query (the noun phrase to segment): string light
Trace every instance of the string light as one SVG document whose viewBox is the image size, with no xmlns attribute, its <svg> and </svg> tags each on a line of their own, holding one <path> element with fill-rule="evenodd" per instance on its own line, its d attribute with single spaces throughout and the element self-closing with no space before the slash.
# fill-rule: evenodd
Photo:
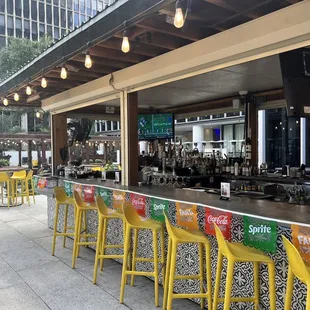
<svg viewBox="0 0 310 310">
<path fill-rule="evenodd" d="M 45 77 L 43 75 L 41 82 L 41 86 L 42 88 L 46 88 L 47 86 L 47 81 Z"/>
<path fill-rule="evenodd" d="M 130 43 L 128 37 L 128 32 L 126 29 L 123 34 L 122 48 L 121 46 L 121 48 L 124 53 L 128 53 L 130 50 Z"/>
<path fill-rule="evenodd" d="M 61 74 L 60 75 L 62 79 L 66 79 L 67 77 L 67 71 L 65 67 L 66 66 L 62 66 L 61 70 Z"/>
<path fill-rule="evenodd" d="M 9 102 L 7 98 L 4 98 L 3 100 L 3 104 L 4 106 L 8 106 Z"/>
<path fill-rule="evenodd" d="M 30 86 L 28 85 L 26 88 L 26 93 L 29 97 L 32 93 L 32 90 Z"/>
<path fill-rule="evenodd" d="M 19 101 L 19 94 L 17 93 L 14 94 L 14 99 L 16 102 Z"/>
<path fill-rule="evenodd" d="M 37 111 L 36 113 L 36 117 L 39 118 L 41 117 L 41 115 L 40 111 Z"/>
<path fill-rule="evenodd" d="M 92 67 L 92 60 L 89 52 L 87 50 L 85 57 L 85 67 L 89 69 L 90 68 Z"/>
<path fill-rule="evenodd" d="M 174 26 L 177 28 L 182 28 L 184 24 L 184 18 L 182 8 L 181 1 L 179 0 L 176 3 L 176 10 L 174 20 Z"/>
</svg>

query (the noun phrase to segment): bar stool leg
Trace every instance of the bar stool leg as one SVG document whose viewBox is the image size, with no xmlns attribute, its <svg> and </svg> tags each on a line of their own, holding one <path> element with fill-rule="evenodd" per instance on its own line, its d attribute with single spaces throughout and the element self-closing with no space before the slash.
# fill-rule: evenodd
<svg viewBox="0 0 310 310">
<path fill-rule="evenodd" d="M 171 310 L 172 305 L 174 282 L 174 278 L 176 263 L 177 245 L 179 245 L 175 242 L 172 242 L 171 253 L 170 271 L 169 278 L 169 285 L 168 296 L 167 309 L 170 310 Z"/>
<path fill-rule="evenodd" d="M 289 265 L 288 269 L 286 293 L 285 301 L 285 305 L 284 310 L 289 310 L 291 309 L 291 305 L 292 299 L 293 291 L 294 275 L 290 266 Z M 307 303 L 309 303 L 310 301 L 307 300 Z"/>
<path fill-rule="evenodd" d="M 212 310 L 212 287 L 211 268 L 211 255 L 210 244 L 205 244 L 205 249 L 206 263 L 207 281 L 208 302 L 208 309 Z"/>
<path fill-rule="evenodd" d="M 224 302 L 224 310 L 230 310 L 231 295 L 233 278 L 234 267 L 234 263 L 233 261 L 228 259 L 228 263 L 226 281 L 225 295 Z"/>
<path fill-rule="evenodd" d="M 75 229 L 74 241 L 72 257 L 72 267 L 74 270 L 75 266 L 76 260 L 78 252 L 77 251 L 78 245 L 77 245 L 79 241 L 80 237 L 81 223 L 81 219 L 82 215 L 80 210 L 77 208 L 76 212 Z"/>
<path fill-rule="evenodd" d="M 24 183 L 25 190 L 24 194 L 26 195 L 28 204 L 30 207 L 30 203 L 29 188 L 29 184 L 28 180 L 25 180 L 21 182 Z"/>
<path fill-rule="evenodd" d="M 87 217 L 87 213 L 88 212 L 84 211 L 84 226 L 85 234 L 89 233 L 88 232 Z M 88 237 L 85 237 L 85 241 L 88 242 Z M 86 248 L 89 246 L 85 245 Z"/>
<path fill-rule="evenodd" d="M 65 211 L 64 226 L 64 232 L 66 235 L 67 231 L 67 228 L 68 224 L 67 226 L 68 212 L 68 205 L 65 205 Z M 64 249 L 66 246 L 66 240 L 67 236 L 65 235 L 64 234 L 63 245 Z"/>
<path fill-rule="evenodd" d="M 306 306 L 306 310 L 310 310 L 310 288 L 308 284 L 307 287 L 307 297 Z"/>
<path fill-rule="evenodd" d="M 130 225 L 126 225 L 125 239 L 124 242 L 124 256 L 122 270 L 121 286 L 120 295 L 120 302 L 122 305 L 124 298 L 124 291 L 126 279 L 126 275 L 127 269 L 128 258 L 130 243 L 131 230 L 129 226 Z"/>
<path fill-rule="evenodd" d="M 135 269 L 136 265 L 137 248 L 138 244 L 138 229 L 134 229 L 133 248 L 132 261 L 131 270 L 133 271 L 137 270 Z M 134 283 L 135 275 L 131 275 L 131 286 L 134 286 Z"/>
<path fill-rule="evenodd" d="M 31 183 L 32 193 L 34 204 L 36 203 L 35 200 L 34 184 L 34 183 L 33 179 L 31 179 Z"/>
<path fill-rule="evenodd" d="M 160 238 L 161 254 L 162 271 L 163 285 L 164 287 L 165 283 L 165 252 L 164 235 L 164 227 L 162 227 L 160 231 Z"/>
<path fill-rule="evenodd" d="M 103 224 L 101 240 L 101 244 L 99 245 L 101 249 L 101 255 L 104 255 L 105 253 L 105 248 L 107 232 L 107 228 L 108 222 L 106 218 L 103 219 Z M 103 266 L 104 260 L 102 257 L 100 260 L 100 271 L 104 270 L 103 269 Z"/>
<path fill-rule="evenodd" d="M 275 287 L 275 268 L 273 263 L 269 263 L 268 265 L 269 279 L 269 285 L 270 303 L 270 310 L 276 310 Z"/>
<path fill-rule="evenodd" d="M 97 240 L 96 251 L 95 261 L 94 268 L 93 280 L 93 284 L 96 284 L 97 277 L 98 267 L 99 254 L 105 254 L 101 252 L 101 244 L 103 237 L 103 221 L 102 216 L 99 216 L 99 223 Z"/>
<path fill-rule="evenodd" d="M 203 294 L 204 292 L 203 284 L 204 276 L 203 259 L 203 246 L 200 242 L 198 245 L 199 251 L 199 272 L 200 280 L 199 278 L 200 286 L 200 294 Z M 201 309 L 204 309 L 204 298 L 202 298 L 201 297 L 200 302 Z"/>
<path fill-rule="evenodd" d="M 163 304 L 163 308 L 161 309 L 165 310 L 167 306 L 167 302 L 169 285 L 168 286 L 169 281 L 169 277 L 171 260 L 171 255 L 172 241 L 170 237 L 169 238 L 168 245 L 168 249 L 166 263 L 166 272 L 164 286 L 164 291 Z"/>
<path fill-rule="evenodd" d="M 57 203 L 56 203 L 55 212 L 54 224 L 53 231 L 53 235 L 52 252 L 53 257 L 55 252 L 56 238 L 58 222 L 59 204 Z"/>
<path fill-rule="evenodd" d="M 155 230 L 152 231 L 153 235 L 153 244 L 154 262 L 154 278 L 155 296 L 155 306 L 158 307 L 159 305 L 159 279 L 158 260 L 158 246 L 157 231 Z"/>
<path fill-rule="evenodd" d="M 217 310 L 219 294 L 220 285 L 221 279 L 221 275 L 222 267 L 223 257 L 221 253 L 219 252 L 218 251 L 217 269 L 216 274 L 216 278 L 214 292 L 213 306 L 213 310 Z"/>
<path fill-rule="evenodd" d="M 259 286 L 260 288 L 259 281 L 259 263 L 255 262 L 253 263 L 254 267 L 254 295 L 255 301 L 254 306 L 255 304 L 255 310 L 259 310 Z"/>
</svg>

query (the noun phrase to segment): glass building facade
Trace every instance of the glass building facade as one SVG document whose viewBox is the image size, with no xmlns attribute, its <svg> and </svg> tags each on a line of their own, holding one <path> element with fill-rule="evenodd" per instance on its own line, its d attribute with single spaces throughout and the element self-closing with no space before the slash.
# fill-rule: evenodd
<svg viewBox="0 0 310 310">
<path fill-rule="evenodd" d="M 0 0 L 0 48 L 7 44 L 8 37 L 10 36 L 30 39 L 34 41 L 38 40 L 46 34 L 55 39 L 59 39 L 68 31 L 73 29 L 96 14 L 104 9 L 106 5 L 112 4 L 116 0 Z"/>
</svg>

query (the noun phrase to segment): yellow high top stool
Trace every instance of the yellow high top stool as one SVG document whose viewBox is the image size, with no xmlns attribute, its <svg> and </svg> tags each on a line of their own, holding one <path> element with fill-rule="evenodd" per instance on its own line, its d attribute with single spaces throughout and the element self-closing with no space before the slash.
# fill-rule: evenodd
<svg viewBox="0 0 310 310">
<path fill-rule="evenodd" d="M 22 201 L 20 202 L 24 203 L 24 198 L 23 194 L 24 190 L 26 177 L 27 175 L 26 170 L 22 170 L 20 171 L 14 172 L 12 176 L 11 177 L 12 185 L 16 201 L 16 205 L 17 204 L 17 200 L 19 196 L 20 196 Z M 18 183 L 20 183 L 21 189 L 20 195 L 18 193 Z"/>
<path fill-rule="evenodd" d="M 306 265 L 297 249 L 295 247 L 287 238 L 282 235 L 283 243 L 287 253 L 289 266 L 288 267 L 288 275 L 286 292 L 285 305 L 284 310 L 292 310 L 291 306 L 293 291 L 294 277 L 296 277 L 307 286 L 306 310 L 310 310 L 310 266 Z"/>
<path fill-rule="evenodd" d="M 131 274 L 131 285 L 134 285 L 134 276 L 150 276 L 154 277 L 155 297 L 155 306 L 159 306 L 159 272 L 158 263 L 164 264 L 164 226 L 162 223 L 149 219 L 142 219 L 138 214 L 133 206 L 129 203 L 124 203 L 123 208 L 125 223 L 124 257 L 123 261 L 121 286 L 120 297 L 120 303 L 123 303 L 124 297 L 124 292 L 127 276 Z M 148 258 L 136 257 L 138 241 L 138 234 L 139 230 L 151 230 L 153 237 L 153 249 L 154 253 L 153 258 Z M 154 265 L 154 271 L 150 272 L 136 271 L 135 268 L 137 262 L 152 262 Z M 127 268 L 131 237 L 131 231 L 134 230 L 134 237 L 132 261 L 132 269 L 130 272 Z M 157 236 L 160 232 L 161 258 L 158 257 L 158 240 Z M 164 267 L 162 267 L 162 273 L 164 277 Z"/>
<path fill-rule="evenodd" d="M 54 221 L 54 227 L 52 249 L 52 255 L 54 256 L 55 253 L 56 237 L 60 236 L 64 236 L 63 243 L 63 247 L 67 246 L 66 245 L 66 238 L 69 236 L 74 236 L 74 227 L 70 226 L 69 227 L 67 223 L 68 215 L 68 209 L 71 205 L 74 209 L 74 214 L 75 212 L 75 202 L 73 198 L 67 196 L 67 195 L 63 187 L 55 187 L 54 190 L 54 194 L 56 202 Z M 59 213 L 59 209 L 62 204 L 65 208 L 64 228 L 64 232 L 57 232 L 58 222 Z M 70 230 L 73 232 L 68 232 L 68 230 Z"/>
<path fill-rule="evenodd" d="M 96 205 L 98 209 L 98 233 L 97 240 L 95 261 L 94 268 L 93 283 L 96 284 L 98 267 L 98 262 L 100 259 L 100 269 L 102 272 L 104 258 L 105 259 L 118 258 L 123 259 L 124 255 L 122 254 L 105 254 L 105 249 L 111 249 L 122 248 L 125 246 L 122 244 L 106 244 L 107 234 L 107 225 L 109 220 L 114 219 L 119 219 L 123 221 L 123 226 L 125 227 L 124 215 L 116 210 L 109 209 L 106 205 L 102 197 L 98 196 L 96 198 Z M 125 229 L 122 230 L 125 232 Z"/>
<path fill-rule="evenodd" d="M 204 309 L 204 299 L 208 299 L 208 309 L 211 309 L 212 305 L 211 262 L 210 243 L 207 237 L 201 231 L 189 231 L 184 229 L 173 227 L 169 221 L 166 213 L 164 213 L 166 226 L 169 235 L 169 239 L 167 259 L 166 273 L 164 289 L 163 310 L 167 309 L 172 310 L 172 300 L 178 298 L 201 298 L 201 309 Z M 198 275 L 175 275 L 175 271 L 176 265 L 178 244 L 184 243 L 194 243 L 198 244 L 199 250 L 199 261 L 200 271 Z M 186 280 L 189 279 L 195 279 L 200 280 L 200 293 L 175 294 L 173 291 L 174 287 L 174 280 Z M 207 279 L 207 292 L 204 292 L 203 279 L 204 281 L 203 250 L 205 248 Z"/>
<path fill-rule="evenodd" d="M 218 303 L 224 301 L 224 310 L 230 310 L 230 302 L 254 302 L 255 310 L 259 310 L 259 292 L 260 288 L 259 281 L 259 263 L 267 264 L 269 275 L 269 282 L 270 310 L 276 310 L 275 287 L 275 269 L 273 260 L 260 251 L 246 246 L 240 243 L 234 243 L 226 241 L 221 231 L 216 224 L 214 224 L 215 228 L 216 236 L 218 243 L 218 257 L 216 279 L 213 304 L 213 310 L 217 310 Z M 234 265 L 238 262 L 251 262 L 254 266 L 254 297 L 242 298 L 235 298 L 231 297 L 234 269 Z M 223 256 L 226 257 L 228 264 L 226 280 L 225 297 L 223 298 L 219 298 L 219 291 L 220 287 Z"/>
<path fill-rule="evenodd" d="M 23 193 L 23 195 L 27 197 L 28 204 L 30 205 L 30 194 L 33 198 L 34 203 L 35 205 L 35 196 L 34 185 L 33 176 L 33 172 L 31 169 L 26 176 L 24 189 L 26 190 Z M 28 186 L 31 185 L 31 188 Z"/>
<path fill-rule="evenodd" d="M 75 228 L 74 241 L 72 257 L 72 268 L 75 269 L 76 259 L 79 255 L 80 246 L 96 245 L 98 241 L 88 241 L 88 238 L 96 238 L 98 234 L 87 234 L 87 218 L 86 216 L 88 211 L 95 210 L 93 211 L 98 211 L 97 207 L 93 204 L 84 203 L 80 195 L 77 191 L 74 191 L 73 195 L 75 202 L 76 211 L 75 218 Z M 84 226 L 82 229 L 82 225 L 83 219 L 84 217 Z M 81 239 L 85 239 L 85 241 L 81 241 Z"/>
<path fill-rule="evenodd" d="M 13 207 L 14 196 L 14 192 L 12 188 L 10 177 L 4 172 L 0 172 L 0 186 L 1 192 L 2 206 L 4 202 L 4 187 L 6 186 L 7 204 L 9 209 L 11 203 Z"/>
</svg>

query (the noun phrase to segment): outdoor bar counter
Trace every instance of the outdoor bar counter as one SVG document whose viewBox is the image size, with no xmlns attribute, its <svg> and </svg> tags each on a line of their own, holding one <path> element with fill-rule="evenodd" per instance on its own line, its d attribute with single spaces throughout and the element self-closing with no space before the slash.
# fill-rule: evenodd
<svg viewBox="0 0 310 310">
<path fill-rule="evenodd" d="M 217 259 L 217 242 L 214 236 L 213 225 L 214 220 L 221 225 L 222 231 L 226 238 L 234 242 L 242 242 L 246 245 L 252 246 L 262 250 L 274 260 L 276 271 L 276 293 L 277 309 L 284 309 L 284 300 L 286 288 L 287 272 L 287 256 L 282 244 L 281 234 L 292 240 L 292 233 L 296 241 L 300 235 L 310 239 L 310 205 L 294 205 L 285 203 L 231 196 L 229 201 L 220 200 L 218 195 L 195 191 L 160 187 L 125 187 L 109 181 L 104 182 L 88 179 L 76 179 L 60 178 L 57 185 L 64 186 L 68 195 L 72 195 L 73 190 L 80 191 L 85 202 L 93 202 L 95 195 L 101 195 L 109 208 L 119 208 L 124 201 L 132 201 L 140 215 L 163 221 L 162 211 L 164 207 L 168 212 L 170 220 L 174 225 L 190 229 L 200 229 L 206 233 L 211 243 L 211 263 L 212 283 L 214 287 Z M 253 265 L 248 263 L 236 264 L 233 285 L 233 297 L 248 297 L 253 295 Z M 180 245 L 178 254 L 177 273 L 182 274 L 189 274 L 198 273 L 198 248 L 194 245 Z M 260 303 L 261 309 L 269 309 L 269 291 L 267 266 L 261 264 L 260 271 Z M 305 309 L 306 288 L 302 283 L 295 281 L 294 286 L 294 294 L 291 309 Z M 146 231 L 139 233 L 138 255 L 147 257 L 152 255 L 152 236 Z M 123 234 L 121 221 L 115 220 L 108 227 L 108 243 L 122 243 Z M 175 282 L 175 292 L 190 292 L 199 291 L 199 283 L 195 280 Z M 48 227 L 53 228 L 55 202 L 52 196 L 48 194 Z M 88 227 L 91 233 L 97 233 L 97 213 L 92 211 L 87 216 Z M 255 309 L 252 304 L 241 303 L 237 304 L 231 303 L 231 309 Z M 141 270 L 148 270 L 153 269 L 151 263 L 139 263 L 137 268 Z M 63 209 L 61 209 L 58 231 L 62 231 L 62 224 L 64 216 Z M 306 260 L 310 244 L 305 243 L 300 249 L 304 249 Z M 224 292 L 225 267 L 222 274 L 221 296 Z M 73 225 L 73 209 L 69 214 L 69 225 Z M 190 214 L 190 218 L 184 218 L 183 214 Z M 113 249 L 114 253 L 118 253 L 119 249 Z"/>
</svg>

